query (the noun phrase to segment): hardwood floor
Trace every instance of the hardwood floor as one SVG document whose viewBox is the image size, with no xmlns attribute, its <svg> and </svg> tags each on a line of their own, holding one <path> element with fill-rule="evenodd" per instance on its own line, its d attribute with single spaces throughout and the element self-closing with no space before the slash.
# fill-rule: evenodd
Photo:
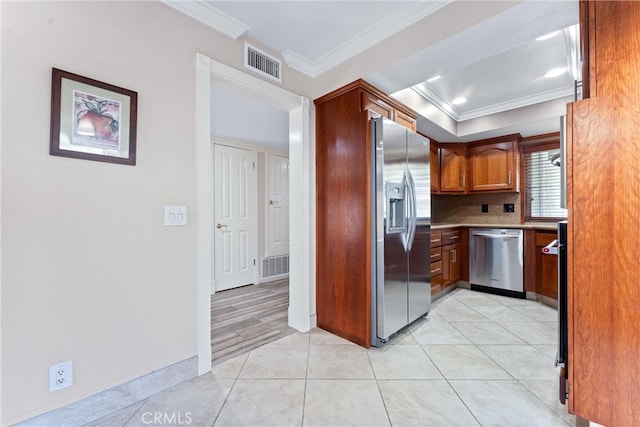
<svg viewBox="0 0 640 427">
<path fill-rule="evenodd" d="M 216 364 L 260 346 L 295 332 L 287 323 L 289 296 L 289 280 L 286 278 L 271 282 L 245 286 L 216 293 L 211 298 L 211 334 L 212 362 Z"/>
</svg>

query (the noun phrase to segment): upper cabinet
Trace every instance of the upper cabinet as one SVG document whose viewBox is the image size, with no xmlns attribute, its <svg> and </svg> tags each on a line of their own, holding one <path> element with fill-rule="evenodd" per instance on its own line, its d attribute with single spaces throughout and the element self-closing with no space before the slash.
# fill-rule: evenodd
<svg viewBox="0 0 640 427">
<path fill-rule="evenodd" d="M 362 110 L 367 110 L 375 115 L 379 115 L 388 119 L 392 120 L 401 125 L 415 132 L 417 123 L 417 114 L 408 109 L 402 109 L 405 108 L 397 103 L 392 104 L 392 100 L 378 91 L 377 89 L 369 85 L 365 81 L 360 81 L 362 86 Z"/>
<path fill-rule="evenodd" d="M 514 134 L 501 137 L 472 142 L 467 144 L 457 143 L 450 143 L 438 144 L 439 185 L 432 183 L 432 192 L 442 194 L 463 194 L 485 192 L 515 192 L 519 190 L 518 142 L 520 138 L 520 134 Z"/>
<path fill-rule="evenodd" d="M 467 148 L 465 144 L 442 144 L 439 149 L 439 154 L 440 162 L 439 166 L 440 172 L 440 193 L 463 193 L 467 192 Z"/>
<path fill-rule="evenodd" d="M 480 145 L 473 145 L 469 149 L 470 192 L 505 191 L 517 191 L 518 187 L 516 177 L 518 169 L 516 161 L 516 138 L 510 140 L 490 143 L 484 143 Z"/>
</svg>

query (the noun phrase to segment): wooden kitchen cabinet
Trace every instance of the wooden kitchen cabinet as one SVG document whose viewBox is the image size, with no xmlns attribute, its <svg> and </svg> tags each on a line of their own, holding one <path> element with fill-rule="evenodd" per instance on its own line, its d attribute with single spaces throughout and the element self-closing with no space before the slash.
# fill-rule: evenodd
<svg viewBox="0 0 640 427">
<path fill-rule="evenodd" d="M 442 279 L 446 287 L 454 284 L 461 279 L 461 244 L 458 243 L 447 245 L 442 247 Z"/>
<path fill-rule="evenodd" d="M 362 93 L 362 110 L 373 112 L 381 116 L 394 121 L 399 124 L 415 132 L 417 125 L 417 115 L 409 110 L 403 110 L 400 106 L 391 104 L 391 99 L 382 94 L 375 88 L 369 85 L 365 81 L 362 85 L 366 84 Z"/>
<path fill-rule="evenodd" d="M 386 95 L 365 81 L 358 80 L 315 100 L 316 128 L 316 251 L 316 310 L 317 326 L 364 347 L 370 347 L 372 336 L 372 306 L 371 302 L 372 266 L 371 252 L 372 240 L 371 226 L 374 219 L 371 214 L 372 198 L 371 184 L 372 168 L 372 147 L 370 118 L 382 116 L 395 120 L 407 127 L 413 128 L 417 115 L 405 106 Z M 430 254 L 426 250 L 418 256 L 425 260 Z M 426 259 L 422 266 L 426 276 L 427 270 Z M 416 234 L 416 240 L 423 237 Z"/>
<path fill-rule="evenodd" d="M 416 117 L 411 116 L 399 110 L 394 110 L 394 116 L 393 120 L 397 123 L 415 132 L 417 129 L 417 121 Z"/>
<path fill-rule="evenodd" d="M 432 177 L 432 192 L 440 194 L 461 194 L 489 192 L 519 192 L 519 159 L 518 142 L 521 138 L 519 134 L 513 134 L 485 140 L 475 141 L 468 144 L 452 143 L 437 143 L 438 157 L 438 170 L 431 169 Z M 434 185 L 434 173 L 438 174 L 439 182 Z M 436 153 L 432 146 L 432 159 Z"/>
<path fill-rule="evenodd" d="M 441 144 L 439 148 L 440 170 L 440 193 L 465 193 L 467 190 L 467 148 L 466 144 Z"/>
<path fill-rule="evenodd" d="M 640 230 L 640 205 L 638 148 L 640 141 L 640 1 L 590 1 L 581 3 L 581 34 L 588 34 L 582 58 L 587 57 L 589 98 L 570 103 L 567 108 L 567 154 L 568 250 L 567 255 L 568 291 L 568 412 L 602 425 L 613 426 L 640 426 L 640 420 L 640 289 L 638 277 Z"/>
<path fill-rule="evenodd" d="M 489 142 L 475 143 L 471 145 L 468 152 L 469 164 L 469 192 L 517 191 L 518 187 L 517 143 L 517 137 L 512 136 L 508 136 L 506 141 L 504 136 L 493 142 Z"/>
<path fill-rule="evenodd" d="M 536 265 L 535 270 L 535 292 L 550 298 L 557 300 L 558 296 L 558 258 L 556 254 L 543 254 L 542 249 L 558 237 L 556 232 L 540 231 L 536 231 L 535 236 L 536 241 L 535 256 L 535 261 Z"/>
<path fill-rule="evenodd" d="M 436 295 L 468 277 L 468 244 L 465 244 L 465 237 L 468 241 L 468 233 L 467 229 L 456 228 L 454 229 L 431 230 L 431 247 L 432 295 Z"/>
</svg>

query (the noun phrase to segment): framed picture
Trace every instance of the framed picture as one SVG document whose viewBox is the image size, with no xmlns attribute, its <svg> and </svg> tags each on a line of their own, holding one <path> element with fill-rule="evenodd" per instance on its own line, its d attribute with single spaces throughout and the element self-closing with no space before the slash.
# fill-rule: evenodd
<svg viewBox="0 0 640 427">
<path fill-rule="evenodd" d="M 136 157 L 137 92 L 112 85 L 58 69 L 52 68 L 52 75 L 50 155 L 60 156 L 131 165 L 135 165 Z"/>
</svg>

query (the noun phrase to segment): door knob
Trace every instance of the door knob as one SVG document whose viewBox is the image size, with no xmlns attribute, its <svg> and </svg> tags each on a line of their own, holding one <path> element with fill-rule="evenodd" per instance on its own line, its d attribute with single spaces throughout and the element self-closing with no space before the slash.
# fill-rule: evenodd
<svg viewBox="0 0 640 427">
<path fill-rule="evenodd" d="M 279 204 L 278 203 L 278 201 L 273 200 L 269 200 L 269 205 Z"/>
<path fill-rule="evenodd" d="M 220 223 L 217 223 L 216 228 L 221 229 L 221 228 L 225 228 L 228 226 Z"/>
</svg>

